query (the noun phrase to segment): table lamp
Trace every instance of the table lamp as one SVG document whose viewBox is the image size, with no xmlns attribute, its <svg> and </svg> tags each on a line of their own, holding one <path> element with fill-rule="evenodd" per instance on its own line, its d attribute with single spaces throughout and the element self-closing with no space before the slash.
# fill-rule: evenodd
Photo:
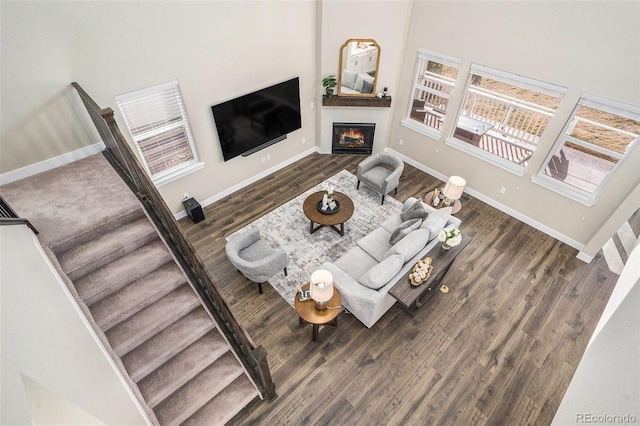
<svg viewBox="0 0 640 426">
<path fill-rule="evenodd" d="M 443 190 L 443 194 L 445 197 L 444 206 L 449 206 L 456 200 L 460 199 L 464 191 L 465 186 L 467 182 L 462 177 L 456 176 L 450 176 Z"/>
<path fill-rule="evenodd" d="M 316 308 L 320 310 L 326 309 L 329 301 L 333 296 L 333 276 L 329 271 L 320 269 L 312 273 L 310 281 L 310 294 L 315 303 Z"/>
</svg>

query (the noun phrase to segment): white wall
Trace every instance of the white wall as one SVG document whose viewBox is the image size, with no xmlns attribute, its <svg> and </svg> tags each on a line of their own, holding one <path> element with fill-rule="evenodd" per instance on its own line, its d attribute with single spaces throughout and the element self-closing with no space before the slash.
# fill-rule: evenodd
<svg viewBox="0 0 640 426">
<path fill-rule="evenodd" d="M 0 424 L 7 425 L 31 424 L 33 418 L 30 414 L 26 392 L 33 396 L 33 382 L 60 398 L 45 397 L 33 402 L 40 418 L 54 412 L 57 418 L 76 418 L 82 410 L 105 424 L 144 425 L 148 422 L 108 354 L 101 347 L 98 340 L 40 246 L 36 236 L 25 226 L 0 226 L 1 342 L 1 403 Z M 41 406 L 48 401 L 51 406 Z M 27 267 L 24 263 L 25 259 L 29 260 Z"/>
<path fill-rule="evenodd" d="M 608 182 L 596 205 L 587 207 L 534 184 L 531 179 L 538 171 L 581 94 L 585 92 L 619 101 L 637 105 L 640 98 L 640 41 L 637 24 L 640 20 L 640 9 L 637 2 L 591 2 L 587 1 L 555 2 L 530 1 L 524 2 L 483 1 L 478 2 L 418 1 L 414 5 L 397 96 L 397 104 L 391 126 L 389 147 L 446 176 L 457 175 L 464 176 L 470 189 L 482 195 L 489 203 L 500 204 L 510 211 L 560 236 L 562 240 L 580 249 L 590 240 L 639 182 L 640 149 L 635 149 L 623 165 Z M 412 81 L 418 47 L 460 58 L 462 62 L 458 83 L 450 104 L 453 112 L 461 103 L 470 64 L 474 62 L 567 87 L 568 91 L 540 143 L 524 177 L 519 177 L 446 145 L 443 137 L 436 141 L 402 126 L 400 122 L 406 113 L 412 90 Z M 610 228 L 615 232 L 622 223 L 613 223 Z M 599 246 L 587 253 L 592 256 L 599 250 Z M 498 192 L 502 186 L 506 188 L 505 195 Z M 640 198 L 635 201 L 640 208 Z"/>
<path fill-rule="evenodd" d="M 332 126 L 333 122 L 357 122 L 376 123 L 373 149 L 376 153 L 387 147 L 394 108 L 398 105 L 396 95 L 399 80 L 400 64 L 404 54 L 404 46 L 413 1 L 401 0 L 375 1 L 332 1 L 322 0 L 322 15 L 320 65 L 321 78 L 332 74 L 337 76 L 339 71 L 340 48 L 348 39 L 355 38 L 374 39 L 380 47 L 380 58 L 377 76 L 377 91 L 381 91 L 383 87 L 388 87 L 392 100 L 391 108 L 322 107 L 319 124 L 320 140 L 319 145 L 322 153 L 331 153 Z M 318 87 L 318 104 L 321 105 L 322 85 Z"/>
<path fill-rule="evenodd" d="M 0 171 L 4 173 L 93 143 L 92 135 L 82 128 L 74 129 L 74 111 L 68 84 L 76 80 L 101 107 L 116 108 L 114 96 L 175 79 L 179 80 L 200 158 L 205 164 L 204 169 L 159 188 L 165 200 L 174 212 L 182 211 L 182 195 L 185 191 L 200 200 L 209 198 L 316 145 L 316 120 L 311 105 L 316 96 L 315 3 L 311 0 L 296 1 L 176 1 L 70 2 L 65 1 L 21 2 L 2 2 L 2 155 Z M 251 156 L 223 162 L 210 105 L 280 82 L 299 75 L 301 87 L 302 129 L 291 133 L 288 139 Z M 117 110 L 116 119 L 130 138 Z M 262 164 L 261 157 L 268 154 L 271 160 Z"/>
</svg>

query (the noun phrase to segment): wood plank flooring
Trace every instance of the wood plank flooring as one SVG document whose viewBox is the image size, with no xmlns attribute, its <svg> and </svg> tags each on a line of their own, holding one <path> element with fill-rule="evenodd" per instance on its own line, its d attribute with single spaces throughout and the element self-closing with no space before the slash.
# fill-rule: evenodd
<svg viewBox="0 0 640 426">
<path fill-rule="evenodd" d="M 311 327 L 299 325 L 295 311 L 266 283 L 263 295 L 230 264 L 224 252 L 225 237 L 343 169 L 354 173 L 363 156 L 313 154 L 204 209 L 206 220 L 195 225 L 186 217 L 179 224 L 195 247 L 232 308 L 256 343 L 265 347 L 278 396 L 273 402 L 254 401 L 232 424 L 437 425 L 461 425 L 550 424 L 618 277 L 609 271 L 600 252 L 589 265 L 576 259 L 576 250 L 465 194 L 458 217 L 462 220 L 461 232 L 474 237 L 453 265 L 443 283 L 449 285 L 450 293 L 436 295 L 413 319 L 395 305 L 369 330 L 354 317 L 341 312 L 338 328 L 322 328 L 317 342 L 311 342 Z M 403 201 L 410 196 L 423 196 L 442 182 L 406 164 L 396 199 Z"/>
</svg>

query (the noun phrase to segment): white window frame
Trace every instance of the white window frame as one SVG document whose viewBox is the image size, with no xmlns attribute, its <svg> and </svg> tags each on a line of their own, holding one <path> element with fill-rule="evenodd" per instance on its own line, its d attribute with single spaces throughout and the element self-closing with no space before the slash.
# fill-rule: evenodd
<svg viewBox="0 0 640 426">
<path fill-rule="evenodd" d="M 523 177 L 528 168 L 493 154 L 485 150 L 458 139 L 454 137 L 456 126 L 462 114 L 467 95 L 470 89 L 473 75 L 477 75 L 499 81 L 516 86 L 522 87 L 562 99 L 566 93 L 567 88 L 551 83 L 545 82 L 528 77 L 506 71 L 500 70 L 476 63 L 472 63 L 462 100 L 449 136 L 445 140 L 446 145 L 451 146 L 459 150 L 516 175 Z"/>
<path fill-rule="evenodd" d="M 635 120 L 640 121 L 640 107 L 630 105 L 589 94 L 583 93 L 574 108 L 572 113 L 538 171 L 530 180 L 543 187 L 587 206 L 591 206 L 596 203 L 603 188 L 611 177 L 618 169 L 629 154 L 638 144 L 640 137 L 627 146 L 626 152 L 622 154 L 576 138 L 566 134 L 580 106 L 590 107 Z M 574 186 L 547 175 L 544 171 L 556 152 L 567 140 L 594 151 L 603 153 L 617 159 L 618 161 L 593 193 Z M 621 133 L 628 133 L 619 129 Z"/>
<path fill-rule="evenodd" d="M 187 116 L 178 80 L 168 82 L 132 92 L 116 96 L 115 99 L 133 140 L 140 159 L 147 173 L 156 186 L 159 187 L 203 168 L 204 164 L 199 159 L 196 147 Z M 184 131 L 188 145 L 192 158 L 176 165 L 152 174 L 139 142 L 176 130 L 181 127 Z M 134 124 L 133 114 L 128 113 L 128 108 L 140 108 L 147 109 L 152 112 L 153 108 L 162 108 L 164 105 L 178 109 L 180 114 L 180 120 L 171 123 L 153 122 L 147 122 L 140 118 L 140 114 L 136 114 L 136 120 Z M 134 134 L 133 127 L 147 124 L 150 129 Z M 169 103 L 163 104 L 163 100 Z"/>
<path fill-rule="evenodd" d="M 421 61 L 428 61 L 435 62 L 456 68 L 459 74 L 461 63 L 461 59 L 429 51 L 422 48 L 418 50 L 413 82 L 405 116 L 401 123 L 404 126 L 424 135 L 435 139 L 439 139 L 441 135 L 441 131 L 439 130 L 410 118 L 410 115 L 412 111 L 415 92 L 417 89 L 434 94 L 445 99 L 450 100 L 450 95 L 446 93 L 429 88 L 418 83 L 418 78 L 420 77 Z M 455 87 L 455 81 L 453 90 Z"/>
</svg>

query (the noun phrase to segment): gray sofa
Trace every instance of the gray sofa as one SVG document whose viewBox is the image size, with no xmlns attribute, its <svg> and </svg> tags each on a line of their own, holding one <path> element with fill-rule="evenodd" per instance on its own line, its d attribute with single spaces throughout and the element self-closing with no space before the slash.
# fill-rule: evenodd
<svg viewBox="0 0 640 426">
<path fill-rule="evenodd" d="M 340 290 L 344 307 L 358 318 L 365 326 L 372 327 L 397 300 L 387 293 L 395 283 L 412 269 L 418 260 L 423 258 L 438 242 L 437 236 L 441 229 L 450 225 L 460 227 L 461 220 L 450 215 L 451 207 L 436 210 L 423 202 L 411 197 L 405 201 L 401 211 L 389 218 L 373 231 L 358 241 L 355 246 L 334 262 L 326 262 L 320 267 L 333 273 L 335 287 Z M 424 219 L 420 219 L 421 211 L 426 211 L 428 215 Z"/>
</svg>

